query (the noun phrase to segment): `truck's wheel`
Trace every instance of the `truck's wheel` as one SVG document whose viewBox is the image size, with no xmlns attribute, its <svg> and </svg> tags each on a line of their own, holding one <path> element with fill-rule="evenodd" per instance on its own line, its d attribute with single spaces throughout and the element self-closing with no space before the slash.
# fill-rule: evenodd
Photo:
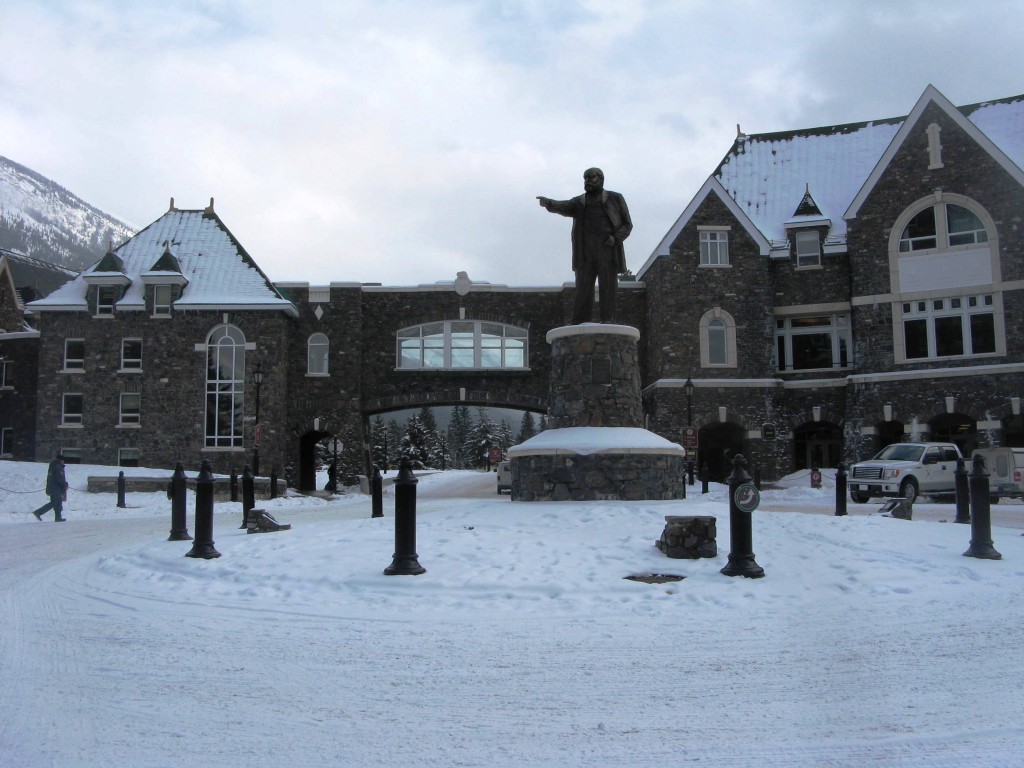
<svg viewBox="0 0 1024 768">
<path fill-rule="evenodd" d="M 919 493 L 918 482 L 913 478 L 908 478 L 903 481 L 900 487 L 900 496 L 904 499 L 912 503 L 917 499 Z"/>
<path fill-rule="evenodd" d="M 850 495 L 852 502 L 859 504 L 863 504 L 868 502 L 870 497 L 866 494 L 861 493 L 859 492 L 851 491 Z"/>
</svg>

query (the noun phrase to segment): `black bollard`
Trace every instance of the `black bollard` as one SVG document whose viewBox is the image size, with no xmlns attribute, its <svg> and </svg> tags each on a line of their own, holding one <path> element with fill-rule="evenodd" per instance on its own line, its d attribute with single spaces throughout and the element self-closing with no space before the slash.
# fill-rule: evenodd
<svg viewBox="0 0 1024 768">
<path fill-rule="evenodd" d="M 836 501 L 835 516 L 847 516 L 847 473 L 845 463 L 839 462 L 836 475 L 835 494 Z"/>
<path fill-rule="evenodd" d="M 236 469 L 232 466 L 230 476 L 230 500 L 233 502 L 239 502 L 238 493 L 238 477 Z"/>
<path fill-rule="evenodd" d="M 967 524 L 971 523 L 970 506 L 970 496 L 969 489 L 968 474 L 965 463 L 963 459 L 958 459 L 956 469 L 954 474 L 955 484 L 956 516 L 954 522 L 958 523 Z"/>
<path fill-rule="evenodd" d="M 247 529 L 248 523 L 249 511 L 255 507 L 255 496 L 254 479 L 250 466 L 246 465 L 243 467 L 242 488 L 242 498 L 243 514 L 242 523 L 239 529 Z"/>
<path fill-rule="evenodd" d="M 701 468 L 701 479 L 702 489 L 701 493 L 706 495 L 709 491 L 709 471 L 708 467 L 706 463 L 704 463 Z"/>
<path fill-rule="evenodd" d="M 687 469 L 685 463 L 683 466 L 681 490 L 682 490 L 682 494 L 681 498 L 685 500 L 687 497 Z"/>
<path fill-rule="evenodd" d="M 220 554 L 214 547 L 213 535 L 214 478 L 208 461 L 204 460 L 198 477 L 196 481 L 196 508 L 195 519 L 196 536 L 191 550 L 186 553 L 186 557 L 208 559 L 219 558 Z"/>
<path fill-rule="evenodd" d="M 376 518 L 383 517 L 383 501 L 382 478 L 380 470 L 377 465 L 373 465 L 373 474 L 371 479 L 372 509 L 371 517 Z"/>
<path fill-rule="evenodd" d="M 183 465 L 178 462 L 169 484 L 168 491 L 168 496 L 171 500 L 171 528 L 168 541 L 182 541 L 193 540 L 187 531 L 186 513 L 187 483 Z"/>
<path fill-rule="evenodd" d="M 761 470 L 759 465 L 754 467 L 753 480 L 755 486 L 758 491 L 760 491 L 762 486 L 761 481 Z"/>
<path fill-rule="evenodd" d="M 695 461 L 688 461 L 688 484 L 692 486 L 695 484 Z"/>
<path fill-rule="evenodd" d="M 277 467 L 273 466 L 271 471 L 270 478 L 270 494 L 269 498 L 273 499 L 277 498 L 277 480 L 278 482 Z"/>
<path fill-rule="evenodd" d="M 991 533 L 989 475 L 985 470 L 984 458 L 980 455 L 975 455 L 969 479 L 971 514 L 971 539 L 969 549 L 962 554 L 971 557 L 996 560 L 1001 559 L 1001 554 L 994 549 Z"/>
<path fill-rule="evenodd" d="M 126 490 L 126 482 L 124 472 L 120 470 L 117 482 L 117 508 L 126 508 L 125 494 Z"/>
<path fill-rule="evenodd" d="M 395 493 L 395 550 L 392 563 L 383 572 L 387 575 L 418 575 L 424 573 L 426 569 L 419 564 L 416 549 L 416 485 L 418 481 L 413 475 L 409 459 L 403 458 L 401 462 L 399 472 L 394 483 Z"/>
<path fill-rule="evenodd" d="M 742 576 L 748 578 L 762 578 L 766 573 L 756 562 L 752 547 L 752 513 L 759 503 L 759 494 L 745 468 L 745 460 L 741 454 L 737 454 L 732 460 L 733 470 L 728 479 L 729 491 L 730 525 L 730 551 L 727 564 L 720 572 L 727 576 Z"/>
</svg>

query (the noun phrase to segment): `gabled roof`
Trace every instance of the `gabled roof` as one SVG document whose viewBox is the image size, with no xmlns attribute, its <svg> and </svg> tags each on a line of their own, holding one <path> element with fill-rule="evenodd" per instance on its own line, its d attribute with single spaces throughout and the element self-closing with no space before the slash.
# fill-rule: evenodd
<svg viewBox="0 0 1024 768">
<path fill-rule="evenodd" d="M 985 149 L 1024 185 L 1024 95 L 956 108 L 932 86 L 926 88 L 910 115 L 866 122 L 764 134 L 740 135 L 712 175 L 759 234 L 777 250 L 786 247 L 786 223 L 795 224 L 794 214 L 809 188 L 820 213 L 814 220 L 832 222 L 827 242 L 837 245 L 845 244 L 847 222 L 877 179 L 926 105 L 933 102 L 952 116 Z M 667 255 L 669 246 L 694 210 L 692 202 L 636 275 L 639 279 L 656 257 Z M 698 194 L 698 199 L 706 194 L 707 183 Z"/>
<path fill-rule="evenodd" d="M 173 207 L 161 217 L 117 248 L 115 252 L 123 265 L 123 273 L 131 282 L 117 306 L 117 310 L 143 310 L 145 306 L 145 282 L 153 283 L 153 268 L 158 264 L 166 266 L 170 263 L 162 258 L 166 251 L 173 250 L 179 271 L 167 271 L 169 283 L 179 274 L 187 280 L 181 296 L 173 305 L 176 310 L 235 309 L 282 311 L 294 316 L 298 314 L 293 304 L 281 295 L 211 208 L 203 210 L 180 210 Z M 29 303 L 33 311 L 70 311 L 86 309 L 86 291 L 90 277 L 105 264 L 102 260 L 44 299 Z"/>
</svg>

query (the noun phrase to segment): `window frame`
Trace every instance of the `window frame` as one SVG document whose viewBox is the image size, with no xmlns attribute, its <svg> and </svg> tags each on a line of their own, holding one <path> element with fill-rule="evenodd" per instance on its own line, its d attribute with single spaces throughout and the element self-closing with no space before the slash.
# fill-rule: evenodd
<svg viewBox="0 0 1024 768">
<path fill-rule="evenodd" d="M 78 392 L 67 392 L 62 394 L 61 426 L 82 427 L 84 422 L 84 398 L 82 393 Z M 76 397 L 78 407 L 77 411 L 69 409 L 69 399 L 73 401 Z"/>
<path fill-rule="evenodd" d="M 953 359 L 972 359 L 994 357 L 1003 354 L 1001 349 L 1002 329 L 1000 320 L 1002 313 L 998 294 L 994 292 L 979 293 L 917 299 L 906 299 L 898 303 L 897 338 L 899 342 L 897 362 L 913 363 Z M 982 337 L 980 328 L 976 334 L 975 318 L 991 317 L 988 329 L 992 345 L 984 351 L 974 351 Z M 943 346 L 957 340 L 950 337 L 949 330 L 955 325 L 947 320 L 958 320 L 960 352 L 952 353 Z M 920 338 L 920 331 L 915 331 L 913 340 L 908 334 L 912 323 L 915 328 L 923 328 L 924 337 Z M 924 348 L 925 354 L 909 354 L 912 345 L 915 351 Z"/>
<path fill-rule="evenodd" d="M 706 312 L 699 321 L 699 335 L 700 363 L 702 368 L 736 368 L 738 357 L 737 353 L 736 324 L 731 314 L 719 307 L 714 307 Z M 723 324 L 725 362 L 713 362 L 711 358 L 712 348 L 712 325 L 719 322 Z"/>
<path fill-rule="evenodd" d="M 854 365 L 851 315 L 848 311 L 818 312 L 809 311 L 804 313 L 776 316 L 774 330 L 776 369 L 778 373 L 802 373 L 810 371 L 839 371 L 851 369 Z M 804 339 L 813 336 L 827 337 L 831 361 L 831 365 L 825 366 L 795 367 L 794 341 Z M 827 321 L 806 325 L 796 325 L 793 321 L 811 321 L 821 319 Z"/>
<path fill-rule="evenodd" d="M 96 286 L 94 313 L 94 317 L 114 317 L 116 305 L 121 297 L 121 293 L 120 286 L 109 284 L 100 284 Z"/>
<path fill-rule="evenodd" d="M 796 257 L 796 265 L 797 269 L 810 269 L 817 268 L 822 266 L 822 253 L 820 233 L 816 230 L 803 230 L 795 232 L 794 242 Z M 802 240 L 805 245 L 810 242 L 813 237 L 813 254 L 809 251 L 801 252 L 801 248 Z"/>
<path fill-rule="evenodd" d="M 329 367 L 330 341 L 328 336 L 320 331 L 310 335 L 307 340 L 307 376 L 316 377 L 330 377 Z M 322 352 L 318 352 L 314 357 L 314 347 L 319 351 L 322 347 Z M 313 365 L 316 361 L 320 365 Z"/>
<path fill-rule="evenodd" d="M 244 449 L 244 416 L 246 373 L 246 343 L 244 333 L 236 325 L 222 324 L 213 328 L 207 336 L 206 351 L 207 372 L 205 385 L 204 444 L 207 449 Z M 224 370 L 224 362 L 230 362 L 230 371 Z"/>
<path fill-rule="evenodd" d="M 137 427 L 141 425 L 141 393 L 137 392 L 121 392 L 119 398 L 119 415 L 118 426 L 122 426 Z M 135 404 L 134 409 L 126 404 L 126 399 L 135 398 Z"/>
<path fill-rule="evenodd" d="M 153 284 L 152 289 L 153 304 L 152 311 L 152 317 L 170 317 L 172 313 L 173 293 L 173 286 L 170 284 Z M 159 300 L 159 294 L 165 290 L 167 294 L 166 304 Z"/>
<path fill-rule="evenodd" d="M 699 228 L 699 263 L 700 267 L 719 268 L 731 266 L 729 247 L 729 230 L 725 228 Z"/>
<path fill-rule="evenodd" d="M 85 338 L 66 338 L 64 344 L 63 371 L 68 372 L 84 372 L 85 368 Z M 69 356 L 69 346 L 73 344 L 81 344 L 81 357 L 75 357 Z"/>
<path fill-rule="evenodd" d="M 118 467 L 136 467 L 140 466 L 141 452 L 139 448 L 135 447 L 118 447 Z"/>
<path fill-rule="evenodd" d="M 500 371 L 518 371 L 529 370 L 529 329 L 507 323 L 474 319 L 453 319 L 434 321 L 400 328 L 396 333 L 396 370 L 437 371 L 466 371 L 477 370 Z M 497 365 L 484 363 L 496 360 Z M 501 335 L 492 331 L 499 328 Z"/>
<path fill-rule="evenodd" d="M 0 356 L 0 389 L 15 389 L 13 372 L 15 361 L 4 356 Z"/>
<path fill-rule="evenodd" d="M 900 256 L 933 251 L 947 251 L 962 248 L 971 248 L 988 245 L 991 240 L 989 229 L 984 219 L 968 205 L 964 205 L 961 199 L 933 199 L 930 204 L 922 206 L 911 215 L 900 228 L 896 241 L 896 251 Z M 950 225 L 951 208 L 961 209 L 975 219 L 978 225 L 975 229 L 952 232 Z M 933 227 L 933 232 L 915 236 L 907 234 L 912 224 L 930 210 Z M 972 235 L 970 242 L 952 242 L 953 238 L 968 234 Z M 914 246 L 931 241 L 930 245 Z M 984 233 L 983 239 L 978 237 L 978 233 Z"/>
<path fill-rule="evenodd" d="M 7 457 L 13 456 L 14 431 L 12 427 L 5 426 L 0 428 L 0 456 Z"/>
<path fill-rule="evenodd" d="M 121 358 L 119 372 L 141 373 L 143 366 L 143 339 L 140 337 L 127 337 L 122 338 L 121 351 Z M 138 343 L 138 357 L 126 357 L 126 347 L 130 344 Z"/>
</svg>

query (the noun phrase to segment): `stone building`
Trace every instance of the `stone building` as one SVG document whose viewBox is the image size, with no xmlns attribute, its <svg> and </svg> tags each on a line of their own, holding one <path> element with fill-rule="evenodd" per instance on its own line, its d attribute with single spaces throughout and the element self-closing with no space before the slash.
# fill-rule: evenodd
<svg viewBox="0 0 1024 768">
<path fill-rule="evenodd" d="M 696 431 L 695 459 L 720 479 L 726 472 L 725 452 L 743 452 L 767 480 L 806 467 L 854 460 L 900 438 L 954 439 L 965 449 L 990 444 L 1024 445 L 1019 396 L 1024 380 L 1024 341 L 1020 315 L 1024 286 L 1024 96 L 957 108 L 930 86 L 906 117 L 772 134 L 740 135 L 638 273 L 636 281 L 621 282 L 618 321 L 641 329 L 638 347 L 646 426 L 675 442 Z M 462 404 L 546 411 L 551 361 L 545 334 L 570 319 L 574 286 L 513 287 L 472 281 L 467 275 L 428 285 L 271 283 L 213 210 L 178 210 L 171 210 L 58 290 L 28 305 L 38 357 L 38 385 L 18 367 L 20 410 L 34 415 L 31 435 L 36 459 L 60 449 L 74 461 L 171 467 L 178 460 L 193 468 L 204 457 L 220 472 L 259 462 L 261 473 L 289 468 L 297 486 L 312 488 L 317 442 L 336 437 L 355 461 L 368 468 L 370 417 L 395 409 Z M 0 428 L 12 419 L 7 390 L 0 390 Z"/>
<path fill-rule="evenodd" d="M 905 439 L 955 440 L 965 450 L 992 443 L 1024 445 L 1019 403 L 1024 374 L 1021 316 L 1024 260 L 1024 96 L 958 108 L 929 86 L 907 117 L 773 134 L 738 135 L 731 149 L 637 274 L 647 287 L 649 353 L 645 394 L 651 428 L 666 435 L 679 434 L 689 412 L 699 433 L 700 459 L 721 477 L 724 451 L 741 451 L 768 476 L 865 457 L 886 444 Z"/>
<path fill-rule="evenodd" d="M 36 384 L 38 365 L 39 333 L 25 320 L 25 307 L 21 292 L 16 286 L 11 265 L 14 254 L 0 250 L 0 459 L 30 460 L 35 456 Z"/>
</svg>

